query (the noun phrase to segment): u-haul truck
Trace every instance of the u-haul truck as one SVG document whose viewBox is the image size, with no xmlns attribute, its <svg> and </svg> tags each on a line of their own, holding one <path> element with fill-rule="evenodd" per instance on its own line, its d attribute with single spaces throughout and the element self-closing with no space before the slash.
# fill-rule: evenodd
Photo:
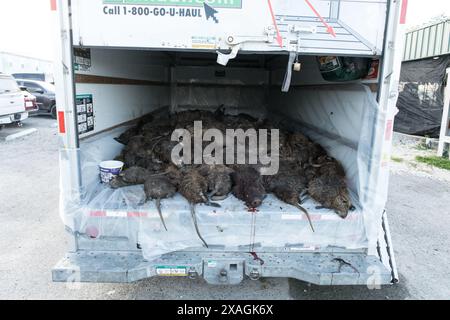
<svg viewBox="0 0 450 320">
<path fill-rule="evenodd" d="M 385 206 L 388 186 L 390 152 L 402 48 L 402 33 L 407 1 L 392 0 L 115 0 L 60 0 L 51 2 L 58 25 L 58 52 L 56 64 L 61 180 L 61 216 L 71 242 L 68 253 L 53 269 L 53 281 L 112 282 L 131 282 L 157 276 L 203 277 L 210 284 L 238 284 L 245 278 L 290 277 L 320 285 L 381 284 L 396 283 L 398 278 Z M 344 165 L 355 208 L 345 220 L 329 210 L 318 209 L 311 199 L 303 204 L 310 212 L 316 231 L 311 233 L 307 219 L 269 195 L 257 213 L 249 213 L 239 201 L 231 196 L 216 210 L 202 205 L 197 208 L 199 227 L 210 248 L 205 248 L 196 237 L 186 201 L 178 195 L 162 202 L 168 232 L 162 229 L 153 203 L 142 205 L 132 201 L 133 196 L 123 191 L 114 191 L 99 181 L 98 163 L 112 159 L 124 148 L 113 139 L 141 117 L 152 112 L 169 115 L 184 110 L 213 110 L 221 105 L 238 113 L 262 115 L 286 126 L 303 132 Z M 342 62 L 359 60 L 372 62 L 371 77 L 341 80 L 335 71 L 344 67 Z M 326 72 L 335 72 L 335 81 L 326 80 Z"/>
</svg>

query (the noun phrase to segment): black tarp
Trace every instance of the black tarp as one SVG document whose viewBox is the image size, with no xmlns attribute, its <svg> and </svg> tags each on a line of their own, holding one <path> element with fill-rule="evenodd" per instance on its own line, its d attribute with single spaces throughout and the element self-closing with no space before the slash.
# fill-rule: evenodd
<svg viewBox="0 0 450 320">
<path fill-rule="evenodd" d="M 431 58 L 413 61 L 403 62 L 400 79 L 400 91 L 397 105 L 399 112 L 396 118 L 394 130 L 398 132 L 415 135 L 434 137 L 439 137 L 443 109 L 444 91 L 443 83 L 445 78 L 446 70 L 450 65 L 450 55 L 435 58 Z"/>
</svg>

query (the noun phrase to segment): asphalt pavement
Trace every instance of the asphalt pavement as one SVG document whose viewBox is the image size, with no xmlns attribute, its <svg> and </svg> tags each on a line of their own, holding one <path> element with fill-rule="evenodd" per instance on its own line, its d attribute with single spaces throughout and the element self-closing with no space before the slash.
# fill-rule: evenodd
<svg viewBox="0 0 450 320">
<path fill-rule="evenodd" d="M 450 183 L 432 175 L 420 176 L 409 170 L 392 173 L 387 207 L 396 257 L 400 276 L 400 284 L 382 287 L 378 290 L 369 290 L 366 286 L 321 287 L 290 279 L 264 279 L 257 281 L 246 280 L 237 286 L 211 286 L 200 280 L 161 278 L 146 279 L 132 284 L 74 284 L 52 283 L 50 270 L 65 253 L 68 241 L 58 212 L 59 196 L 58 139 L 56 121 L 44 116 L 30 118 L 24 122 L 23 131 L 34 127 L 38 131 L 26 137 L 7 142 L 0 140 L 0 232 L 0 299 L 222 299 L 425 299 L 450 299 L 450 274 L 448 270 L 450 263 Z"/>
</svg>

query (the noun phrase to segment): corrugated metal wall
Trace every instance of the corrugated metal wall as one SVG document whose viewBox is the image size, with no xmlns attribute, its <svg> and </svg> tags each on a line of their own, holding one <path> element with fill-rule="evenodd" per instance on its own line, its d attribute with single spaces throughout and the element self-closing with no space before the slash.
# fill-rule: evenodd
<svg viewBox="0 0 450 320">
<path fill-rule="evenodd" d="M 431 57 L 442 55 L 450 53 L 450 19 L 406 33 L 405 40 L 405 44 L 403 60 L 406 61 L 421 59 Z"/>
</svg>

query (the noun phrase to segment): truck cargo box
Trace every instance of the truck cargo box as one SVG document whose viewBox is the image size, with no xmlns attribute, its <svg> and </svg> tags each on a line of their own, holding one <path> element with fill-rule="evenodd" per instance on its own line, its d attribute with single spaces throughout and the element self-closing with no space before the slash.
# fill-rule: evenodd
<svg viewBox="0 0 450 320">
<path fill-rule="evenodd" d="M 130 282 L 153 276 L 171 276 L 202 277 L 211 284 L 237 284 L 247 277 L 290 277 L 322 285 L 362 284 L 367 285 L 394 283 L 398 280 L 385 207 L 387 195 L 390 152 L 401 52 L 401 40 L 397 35 L 404 10 L 398 1 L 335 1 L 251 0 L 179 1 L 59 0 L 55 11 L 60 27 L 56 78 L 60 137 L 61 197 L 61 216 L 72 243 L 68 255 L 53 268 L 53 281 Z M 188 202 L 180 195 L 161 201 L 168 232 L 162 226 L 154 202 L 145 202 L 144 187 L 139 185 L 114 190 L 99 180 L 99 162 L 115 158 L 125 147 L 114 139 L 149 114 L 167 117 L 182 111 L 196 110 L 214 111 L 221 106 L 229 114 L 246 114 L 261 119 L 269 119 L 280 127 L 302 133 L 320 145 L 343 165 L 354 208 L 344 220 L 333 211 L 321 208 L 310 198 L 302 204 L 310 213 L 316 231 L 311 233 L 307 219 L 295 209 L 269 194 L 256 212 L 250 212 L 241 201 L 232 196 L 220 202 L 220 208 L 197 205 L 198 224 L 209 246 L 205 248 L 197 237 L 191 220 Z M 369 76 L 352 81 L 329 82 L 324 78 L 323 60 L 342 68 L 343 55 L 349 61 L 366 61 L 371 68 Z"/>
</svg>

